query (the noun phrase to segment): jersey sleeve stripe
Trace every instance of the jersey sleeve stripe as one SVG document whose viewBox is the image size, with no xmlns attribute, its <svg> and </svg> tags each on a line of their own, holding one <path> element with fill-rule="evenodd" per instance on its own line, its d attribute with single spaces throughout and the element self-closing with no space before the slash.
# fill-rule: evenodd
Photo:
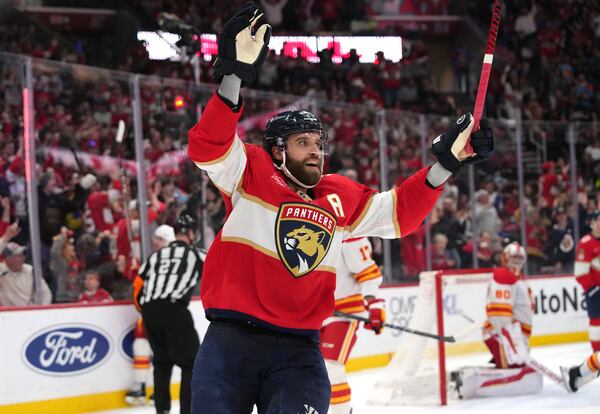
<svg viewBox="0 0 600 414">
<path fill-rule="evenodd" d="M 512 310 L 513 306 L 511 304 L 501 303 L 495 303 L 493 302 L 488 305 L 487 304 L 487 309 L 509 310 Z"/>
<path fill-rule="evenodd" d="M 512 317 L 512 312 L 506 311 L 492 311 L 488 310 L 487 313 L 488 317 Z"/>
<path fill-rule="evenodd" d="M 370 208 L 373 200 L 373 196 L 371 196 L 365 204 L 365 205 L 362 211 L 357 219 L 349 227 L 350 232 L 352 232 L 360 225 Z"/>
<path fill-rule="evenodd" d="M 365 309 L 364 305 L 360 304 L 360 305 L 353 306 L 345 305 L 340 306 L 336 306 L 335 310 L 338 311 L 351 314 L 358 313 L 365 311 Z"/>
<path fill-rule="evenodd" d="M 277 206 L 267 203 L 259 198 L 259 197 L 249 194 L 243 190 L 243 189 L 240 184 L 237 189 L 241 197 L 245 199 L 258 204 L 265 208 L 266 208 L 277 213 L 280 210 Z"/>
<path fill-rule="evenodd" d="M 362 283 L 368 280 L 375 279 L 373 278 L 381 277 L 381 273 L 377 265 L 372 265 L 363 271 L 354 275 L 355 280 L 359 283 Z"/>
<path fill-rule="evenodd" d="M 219 163 L 225 160 L 231 153 L 235 145 L 237 140 L 239 140 L 236 133 L 236 135 L 234 139 L 226 151 L 223 155 L 217 158 L 201 162 L 197 161 L 193 161 L 199 168 L 201 168 Z"/>
<path fill-rule="evenodd" d="M 338 298 L 335 302 L 336 305 L 340 304 L 349 303 L 357 301 L 361 301 L 363 300 L 363 296 L 361 294 L 358 294 L 354 295 L 346 297 L 339 299 Z"/>
<path fill-rule="evenodd" d="M 375 273 L 368 275 L 366 275 L 358 279 L 356 279 L 359 284 L 362 284 L 372 280 L 377 279 L 382 277 L 381 273 L 377 272 L 379 273 Z"/>
<path fill-rule="evenodd" d="M 401 236 L 401 231 L 398 219 L 397 210 L 397 194 L 395 189 L 393 189 L 389 191 L 391 193 L 392 199 L 392 203 L 393 207 L 392 212 L 392 219 L 396 238 L 400 238 Z"/>
</svg>

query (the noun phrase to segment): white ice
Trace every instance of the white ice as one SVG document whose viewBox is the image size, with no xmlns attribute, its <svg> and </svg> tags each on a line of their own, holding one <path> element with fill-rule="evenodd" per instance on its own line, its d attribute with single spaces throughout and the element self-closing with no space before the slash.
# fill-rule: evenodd
<svg viewBox="0 0 600 414">
<path fill-rule="evenodd" d="M 561 387 L 545 378 L 544 383 L 544 389 L 540 392 L 529 396 L 464 400 L 450 400 L 448 407 L 416 407 L 412 406 L 390 407 L 377 407 L 367 405 L 365 401 L 373 384 L 381 373 L 381 368 L 350 374 L 350 384 L 352 391 L 353 414 L 408 414 L 412 413 L 425 414 L 458 413 L 466 410 L 470 414 L 558 414 L 562 412 L 570 414 L 600 414 L 600 378 L 581 388 L 577 393 L 569 394 Z M 532 357 L 559 374 L 559 366 L 570 366 L 580 364 L 591 352 L 589 343 L 577 343 L 533 348 Z M 466 365 L 482 365 L 489 359 L 489 354 L 472 354 L 467 356 L 453 357 L 448 358 L 447 365 L 450 370 Z M 154 410 L 151 406 L 142 408 L 131 408 L 103 412 L 107 414 L 153 414 Z M 179 410 L 176 401 L 170 414 L 178 414 Z"/>
</svg>

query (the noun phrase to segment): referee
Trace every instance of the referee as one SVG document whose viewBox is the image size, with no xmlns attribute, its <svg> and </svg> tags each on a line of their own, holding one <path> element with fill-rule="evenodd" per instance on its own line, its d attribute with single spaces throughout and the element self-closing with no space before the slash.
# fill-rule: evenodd
<svg viewBox="0 0 600 414">
<path fill-rule="evenodd" d="M 149 342 L 153 352 L 155 406 L 157 414 L 168 414 L 171 406 L 170 387 L 170 379 L 174 365 L 181 367 L 180 414 L 187 414 L 191 413 L 191 383 L 193 364 L 199 345 L 199 340 L 191 314 L 187 308 L 191 298 L 193 289 L 201 276 L 203 263 L 199 255 L 192 246 L 196 238 L 196 221 L 185 213 L 177 219 L 174 226 L 176 240 L 152 254 L 142 265 L 134 283 L 134 303 L 141 312 Z"/>
</svg>

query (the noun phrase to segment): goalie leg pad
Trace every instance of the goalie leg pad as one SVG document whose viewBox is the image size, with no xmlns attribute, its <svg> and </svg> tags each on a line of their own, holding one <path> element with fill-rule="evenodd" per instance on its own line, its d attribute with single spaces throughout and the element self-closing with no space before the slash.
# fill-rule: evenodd
<svg viewBox="0 0 600 414">
<path fill-rule="evenodd" d="M 458 374 L 461 384 L 459 391 L 461 398 L 466 399 L 485 397 L 509 396 L 526 395 L 531 394 L 541 391 L 543 384 L 543 376 L 529 367 L 502 369 L 485 367 L 466 367 L 458 370 Z"/>
</svg>

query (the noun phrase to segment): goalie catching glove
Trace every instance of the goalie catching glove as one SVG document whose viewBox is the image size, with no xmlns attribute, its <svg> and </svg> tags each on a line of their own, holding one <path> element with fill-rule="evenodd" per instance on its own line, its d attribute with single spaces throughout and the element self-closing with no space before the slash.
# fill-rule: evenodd
<svg viewBox="0 0 600 414">
<path fill-rule="evenodd" d="M 257 21 L 262 17 L 262 12 L 251 2 L 243 7 L 232 19 L 227 22 L 218 38 L 218 56 L 214 65 L 214 75 L 215 81 L 220 82 L 224 76 L 234 74 L 242 80 L 242 86 L 247 86 L 255 80 L 259 69 L 262 65 L 268 52 L 268 45 L 271 34 L 271 26 L 267 24 L 261 25 L 256 31 L 253 37 L 252 30 Z"/>
<path fill-rule="evenodd" d="M 473 164 L 489 158 L 494 150 L 493 132 L 486 120 L 482 119 L 480 122 L 480 129 L 472 134 L 474 123 L 471 113 L 467 113 L 459 118 L 454 124 L 452 124 L 446 133 L 440 135 L 433 140 L 431 151 L 437 158 L 439 162 L 445 169 L 454 174 L 465 164 Z M 466 149 L 470 137 L 471 139 L 471 145 L 473 149 L 473 154 L 469 154 Z"/>
<path fill-rule="evenodd" d="M 385 300 L 376 298 L 372 296 L 366 296 L 365 299 L 365 306 L 369 314 L 369 322 L 364 325 L 365 329 L 373 330 L 378 336 L 383 330 L 383 325 L 386 320 L 386 316 L 384 306 Z"/>
</svg>

